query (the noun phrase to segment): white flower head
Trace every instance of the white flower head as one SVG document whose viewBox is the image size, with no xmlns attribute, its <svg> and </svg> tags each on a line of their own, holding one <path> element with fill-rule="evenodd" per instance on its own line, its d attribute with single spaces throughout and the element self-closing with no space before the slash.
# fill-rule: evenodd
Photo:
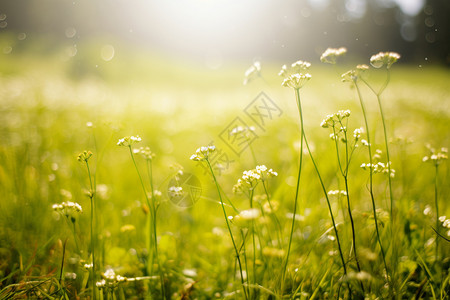
<svg viewBox="0 0 450 300">
<path fill-rule="evenodd" d="M 355 69 L 350 70 L 346 72 L 341 75 L 341 80 L 344 82 L 353 82 L 357 81 L 360 76 L 366 71 L 369 69 L 369 66 L 362 64 L 364 65 L 357 65 Z"/>
<path fill-rule="evenodd" d="M 311 75 L 308 73 L 305 74 L 301 73 L 297 73 L 289 76 L 283 80 L 282 85 L 282 86 L 287 87 L 288 87 L 295 89 L 299 89 L 303 87 L 311 78 Z"/>
<path fill-rule="evenodd" d="M 394 52 L 378 52 L 380 53 L 374 55 L 370 58 L 370 62 L 372 66 L 376 68 L 380 68 L 384 66 L 388 69 L 396 62 L 400 59 L 400 55 L 398 53 Z"/>
<path fill-rule="evenodd" d="M 337 58 L 346 54 L 347 53 L 347 49 L 345 47 L 341 47 L 339 48 L 330 48 L 326 49 L 324 53 L 322 54 L 320 58 L 321 62 L 333 64 L 337 64 L 336 63 Z"/>
<path fill-rule="evenodd" d="M 361 135 L 364 133 L 364 129 L 361 127 L 356 129 L 355 129 L 353 133 L 353 135 L 356 141 L 360 139 Z"/>
<path fill-rule="evenodd" d="M 82 213 L 82 206 L 75 202 L 67 201 L 68 202 L 63 202 L 60 204 L 53 204 L 52 206 L 53 210 L 67 217 L 71 217 L 71 218 L 75 217 L 75 215 Z"/>
<path fill-rule="evenodd" d="M 212 146 L 203 146 L 197 149 L 195 153 L 192 155 L 191 155 L 190 159 L 194 161 L 205 161 L 209 159 L 211 153 L 215 152 L 216 150 L 215 146 L 211 145 Z"/>
<path fill-rule="evenodd" d="M 170 188 L 169 186 L 168 192 L 171 197 L 178 197 L 183 195 L 183 188 L 180 186 L 171 186 Z"/>
<path fill-rule="evenodd" d="M 137 143 L 141 141 L 141 136 L 140 138 L 138 134 L 137 136 L 129 136 L 119 139 L 119 140 L 117 144 L 119 146 L 131 147 L 132 145 Z"/>
<path fill-rule="evenodd" d="M 436 149 L 435 149 L 428 145 L 427 147 L 430 151 L 430 153 L 428 156 L 424 156 L 422 160 L 424 162 L 431 162 L 436 166 L 442 163 L 443 161 L 448 159 L 448 150 L 446 147 L 442 147 L 440 150 L 440 152 L 437 152 Z"/>
</svg>

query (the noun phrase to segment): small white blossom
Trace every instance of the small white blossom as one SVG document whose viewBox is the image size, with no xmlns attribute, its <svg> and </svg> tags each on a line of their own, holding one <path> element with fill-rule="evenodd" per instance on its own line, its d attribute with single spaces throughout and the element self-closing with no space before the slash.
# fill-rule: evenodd
<svg viewBox="0 0 450 300">
<path fill-rule="evenodd" d="M 358 128 L 354 130 L 353 135 L 355 139 L 355 140 L 359 140 L 361 136 L 364 132 L 364 130 L 361 126 L 361 128 Z"/>
<path fill-rule="evenodd" d="M 282 86 L 287 87 L 289 87 L 295 89 L 299 89 L 303 87 L 311 78 L 311 75 L 308 73 L 305 74 L 299 73 L 295 74 L 293 74 L 289 76 L 282 82 Z"/>
<path fill-rule="evenodd" d="M 170 188 L 169 186 L 168 192 L 171 197 L 175 197 L 182 196 L 183 194 L 183 188 L 179 186 L 171 186 Z"/>
<path fill-rule="evenodd" d="M 138 134 L 137 136 L 129 136 L 119 139 L 118 143 L 117 144 L 118 146 L 122 146 L 129 147 L 132 145 L 137 143 L 141 141 L 141 136 L 140 138 Z"/>
<path fill-rule="evenodd" d="M 424 210 L 423 213 L 425 216 L 431 216 L 431 214 L 432 210 L 430 205 L 426 205 Z"/>
<path fill-rule="evenodd" d="M 60 204 L 53 204 L 52 207 L 56 212 L 58 212 L 67 217 L 73 217 L 77 214 L 82 213 L 82 206 L 75 202 L 67 201 L 68 202 L 63 202 Z"/>
<path fill-rule="evenodd" d="M 321 62 L 333 64 L 337 64 L 336 63 L 337 58 L 346 54 L 347 53 L 347 49 L 345 47 L 341 47 L 337 49 L 335 48 L 329 48 L 322 54 L 320 58 Z"/>
<path fill-rule="evenodd" d="M 427 146 L 430 151 L 430 155 L 428 156 L 423 157 L 422 161 L 425 162 L 431 162 L 436 166 L 443 162 L 443 161 L 448 159 L 448 154 L 447 156 L 448 150 L 448 149 L 444 147 L 443 146 L 440 150 L 440 152 L 438 152 L 433 148 L 428 145 Z"/>
<path fill-rule="evenodd" d="M 346 196 L 347 194 L 348 193 L 344 190 L 330 190 L 328 193 L 328 195 L 341 195 Z"/>
<path fill-rule="evenodd" d="M 372 66 L 376 68 L 380 68 L 384 66 L 389 69 L 392 65 L 400 59 L 400 55 L 398 53 L 392 52 L 379 52 L 378 54 L 374 55 L 370 58 L 370 62 Z"/>
<path fill-rule="evenodd" d="M 208 160 L 210 154 L 216 151 L 216 150 L 215 146 L 204 146 L 199 148 L 195 151 L 197 152 L 191 156 L 190 159 L 194 161 L 204 161 Z"/>
<path fill-rule="evenodd" d="M 311 63 L 304 61 L 298 60 L 300 61 L 293 62 L 291 66 L 293 70 L 297 72 L 303 70 L 308 70 L 310 68 L 311 64 Z"/>
</svg>

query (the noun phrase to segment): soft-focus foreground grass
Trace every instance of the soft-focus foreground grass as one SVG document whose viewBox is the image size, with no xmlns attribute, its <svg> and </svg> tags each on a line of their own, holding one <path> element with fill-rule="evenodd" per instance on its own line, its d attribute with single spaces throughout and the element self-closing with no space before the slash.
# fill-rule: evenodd
<svg viewBox="0 0 450 300">
<path fill-rule="evenodd" d="M 169 291 L 175 298 L 190 294 L 193 299 L 221 298 L 240 289 L 234 275 L 233 253 L 212 179 L 199 165 L 188 159 L 196 148 L 211 142 L 228 153 L 233 163 L 217 178 L 224 191 L 238 209 L 248 208 L 248 202 L 243 195 L 233 195 L 232 188 L 244 170 L 255 168 L 255 164 L 249 149 L 237 157 L 218 136 L 236 116 L 253 126 L 244 110 L 262 90 L 283 110 L 281 116 L 268 120 L 264 129 L 256 128 L 258 137 L 252 145 L 258 164 L 265 164 L 279 173 L 270 183 L 269 194 L 281 204 L 277 214 L 284 229 L 283 236 L 286 245 L 294 198 L 300 133 L 293 90 L 281 87 L 279 65 L 262 62 L 262 77 L 242 86 L 243 73 L 249 63 L 226 66 L 218 70 L 210 70 L 192 63 L 129 53 L 125 55 L 118 52 L 112 61 L 105 62 L 95 56 L 76 56 L 67 60 L 63 51 L 37 56 L 21 53 L 2 55 L 0 70 L 0 287 L 29 280 L 42 280 L 59 276 L 63 251 L 62 244 L 67 239 L 64 273 L 76 273 L 77 279 L 64 279 L 71 296 L 87 297 L 85 271 L 81 268 L 70 229 L 65 221 L 54 214 L 51 205 L 70 199 L 81 204 L 84 210 L 76 225 L 83 259 L 87 259 L 89 240 L 89 198 L 82 192 L 89 187 L 86 171 L 76 158 L 81 151 L 90 150 L 94 153 L 91 163 L 98 185 L 98 220 L 100 273 L 111 267 L 118 274 L 129 277 L 144 276 L 145 218 L 139 181 L 127 151 L 116 146 L 118 138 L 129 135 L 140 135 L 143 141 L 136 146 L 149 146 L 156 156 L 153 162 L 155 188 L 163 192 L 158 218 L 159 253 L 167 275 Z M 407 297 L 440 297 L 449 266 L 449 243 L 441 239 L 442 272 L 436 272 L 434 256 L 434 167 L 421 161 L 428 154 L 427 143 L 437 148 L 449 146 L 450 96 L 450 72 L 444 68 L 395 65 L 392 70 L 392 81 L 383 95 L 393 167 L 397 171 L 393 183 L 397 214 L 399 261 L 396 287 Z M 342 273 L 326 204 L 310 160 L 305 157 L 300 200 L 289 268 L 290 276 L 286 289 L 294 291 L 301 285 L 302 297 L 335 298 Z M 343 189 L 336 175 L 338 171 L 330 132 L 318 126 L 325 115 L 344 109 L 351 109 L 349 129 L 364 126 L 355 91 L 340 81 L 340 75 L 353 65 L 328 67 L 316 61 L 310 71 L 312 78 L 302 91 L 305 129 L 328 190 Z M 350 171 L 350 189 L 362 270 L 368 273 L 366 293 L 379 297 L 386 295 L 381 257 L 376 242 L 369 195 L 367 191 L 368 173 L 358 167 L 367 161 L 367 152 L 362 147 L 357 149 Z M 169 201 L 167 194 L 168 180 L 177 171 L 178 165 L 199 178 L 203 189 L 201 199 L 191 208 L 179 208 Z M 376 202 L 380 212 L 381 229 L 389 257 L 391 252 L 387 228 L 388 194 L 386 177 L 375 175 Z M 341 235 L 343 250 L 348 257 L 351 250 L 351 234 L 344 199 L 332 198 L 332 204 Z M 384 149 L 381 123 L 375 98 L 364 89 L 367 103 L 374 147 Z M 444 162 L 438 170 L 440 215 L 450 214 L 449 199 L 449 166 Z M 261 282 L 269 290 L 281 268 L 281 258 L 271 257 L 271 265 Z M 126 298 L 143 297 L 148 293 L 146 282 L 123 284 Z M 376 82 L 383 75 L 376 72 L 368 79 Z M 431 206 L 431 217 L 423 214 L 426 205 Z M 185 285 L 194 282 L 195 290 Z M 92 121 L 92 129 L 85 125 Z M 261 297 L 269 296 L 262 290 Z"/>
</svg>

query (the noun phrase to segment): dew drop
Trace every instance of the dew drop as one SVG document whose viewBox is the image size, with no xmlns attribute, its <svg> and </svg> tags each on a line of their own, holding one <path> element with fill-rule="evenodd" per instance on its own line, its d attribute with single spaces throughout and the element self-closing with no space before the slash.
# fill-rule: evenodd
<svg viewBox="0 0 450 300">
<path fill-rule="evenodd" d="M 311 11 L 310 9 L 305 7 L 305 9 L 304 7 L 301 11 L 301 15 L 305 18 L 307 18 L 311 16 Z"/>
<path fill-rule="evenodd" d="M 27 36 L 25 33 L 19 33 L 17 37 L 19 41 L 20 40 L 25 40 Z"/>
<path fill-rule="evenodd" d="M 0 14 L 0 21 L 2 21 L 6 20 L 6 14 Z"/>
<path fill-rule="evenodd" d="M 115 54 L 115 50 L 113 46 L 108 44 L 105 44 L 101 49 L 101 55 L 100 53 L 101 58 L 105 61 L 110 61 L 114 58 Z"/>
<path fill-rule="evenodd" d="M 3 53 L 6 54 L 10 54 L 12 52 L 12 48 L 11 46 L 7 46 L 3 48 Z"/>
<path fill-rule="evenodd" d="M 7 26 L 7 22 L 6 21 L 2 21 L 1 23 L 0 21 L 0 28 L 6 28 Z"/>
<path fill-rule="evenodd" d="M 73 38 L 76 34 L 77 32 L 75 28 L 73 27 L 68 27 L 67 29 L 66 27 L 65 34 L 67 38 Z"/>
</svg>

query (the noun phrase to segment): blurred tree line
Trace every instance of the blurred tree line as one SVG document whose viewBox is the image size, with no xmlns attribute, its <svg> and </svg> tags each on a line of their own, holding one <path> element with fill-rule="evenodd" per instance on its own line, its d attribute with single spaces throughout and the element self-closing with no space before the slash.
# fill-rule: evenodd
<svg viewBox="0 0 450 300">
<path fill-rule="evenodd" d="M 286 1 L 268 1 L 252 2 L 260 15 L 249 21 L 248 25 L 235 32 L 242 40 L 255 35 L 265 36 L 266 40 L 250 42 L 240 50 L 229 51 L 237 58 L 246 58 L 251 55 L 268 59 L 296 59 L 300 56 L 306 59 L 315 57 L 328 47 L 345 46 L 361 57 L 366 57 L 380 51 L 396 51 L 402 54 L 402 62 L 415 63 L 437 63 L 450 65 L 450 0 L 426 0 L 417 15 L 408 15 L 392 0 L 288 0 Z M 140 0 L 2 0 L 0 6 L 0 32 L 5 31 L 49 38 L 54 43 L 68 39 L 67 28 L 76 28 L 75 39 L 82 40 L 105 36 L 112 36 L 123 41 L 157 48 L 161 41 L 156 40 L 150 31 L 165 30 L 164 26 L 147 26 L 148 31 L 136 29 L 133 33 L 127 23 L 131 23 L 138 13 L 132 6 Z M 150 10 L 140 16 L 151 20 L 154 16 Z M 287 12 L 294 22 L 283 22 L 283 17 Z M 185 46 L 187 54 L 190 46 Z M 191 54 L 195 57 L 195 49 Z M 263 11 L 258 6 L 264 6 Z M 409 0 L 413 2 L 422 0 Z"/>
</svg>

